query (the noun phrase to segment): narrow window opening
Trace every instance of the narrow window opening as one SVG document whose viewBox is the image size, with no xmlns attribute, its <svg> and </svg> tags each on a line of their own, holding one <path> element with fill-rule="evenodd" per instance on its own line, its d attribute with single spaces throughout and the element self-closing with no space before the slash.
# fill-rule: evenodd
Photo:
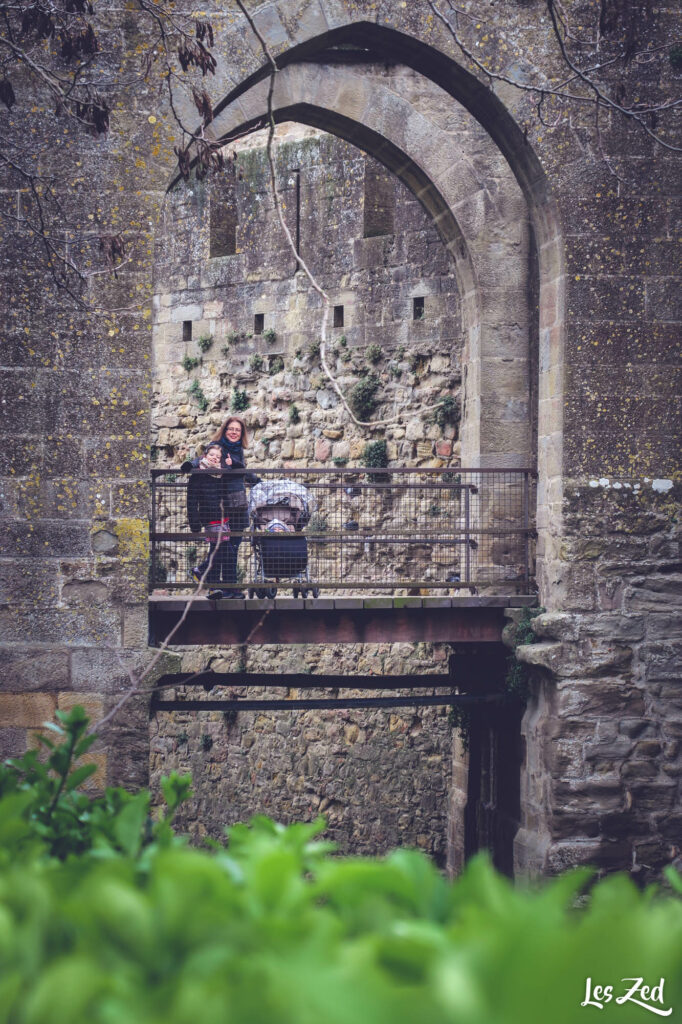
<svg viewBox="0 0 682 1024">
<path fill-rule="evenodd" d="M 425 297 L 413 297 L 413 320 L 420 320 L 424 318 L 425 312 Z"/>
<path fill-rule="evenodd" d="M 259 335 L 263 333 L 264 329 L 264 313 L 256 313 L 254 316 L 254 334 Z"/>
<path fill-rule="evenodd" d="M 344 305 L 335 305 L 333 311 L 333 325 L 335 328 L 344 326 Z"/>
<path fill-rule="evenodd" d="M 209 235 L 209 258 L 229 256 L 236 254 L 237 219 L 237 212 L 234 185 L 228 178 L 214 182 L 210 200 Z"/>
<path fill-rule="evenodd" d="M 363 231 L 365 238 L 394 234 L 395 194 L 395 178 L 383 166 L 372 160 L 366 160 L 365 165 Z"/>
<path fill-rule="evenodd" d="M 182 337 L 183 341 L 192 341 L 192 320 L 187 320 L 183 322 L 182 333 Z"/>
</svg>

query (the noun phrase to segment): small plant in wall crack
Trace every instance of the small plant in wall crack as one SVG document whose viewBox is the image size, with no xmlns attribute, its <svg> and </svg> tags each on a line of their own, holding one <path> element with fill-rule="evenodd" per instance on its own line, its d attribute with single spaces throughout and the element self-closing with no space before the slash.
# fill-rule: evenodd
<svg viewBox="0 0 682 1024">
<path fill-rule="evenodd" d="M 262 334 L 263 339 L 269 344 L 272 344 L 276 341 L 277 335 L 273 328 L 268 328 L 263 331 Z"/>
<path fill-rule="evenodd" d="M 209 406 L 209 402 L 202 389 L 201 386 L 197 380 L 193 380 L 191 384 L 188 388 L 188 394 L 194 398 L 202 412 L 206 411 Z"/>
<path fill-rule="evenodd" d="M 464 754 L 468 752 L 470 748 L 471 718 L 471 713 L 460 705 L 452 705 L 448 714 L 448 723 L 450 727 L 458 731 Z"/>
<path fill-rule="evenodd" d="M 214 340 L 213 336 L 209 334 L 203 334 L 197 339 L 197 344 L 201 352 L 205 353 L 212 347 Z"/>
<path fill-rule="evenodd" d="M 379 440 L 374 442 L 368 442 L 365 446 L 362 455 L 361 460 L 364 466 L 376 468 L 385 468 L 388 464 L 388 454 L 386 440 Z"/>
<path fill-rule="evenodd" d="M 539 606 L 534 608 L 524 608 L 519 621 L 516 625 L 513 634 L 514 651 L 507 660 L 507 673 L 505 679 L 505 692 L 511 698 L 526 702 L 529 695 L 529 677 L 527 665 L 517 660 L 515 651 L 518 647 L 533 644 L 537 639 L 532 627 L 532 620 L 545 611 L 544 607 Z"/>
<path fill-rule="evenodd" d="M 460 416 L 460 411 L 459 406 L 455 398 L 448 394 L 439 404 L 434 413 L 434 420 L 436 424 L 442 428 L 447 424 L 453 424 L 459 422 Z"/>
<path fill-rule="evenodd" d="M 289 408 L 289 413 L 288 415 L 289 421 L 293 426 L 299 423 L 301 418 L 300 415 L 300 411 L 296 403 L 292 403 L 292 404 Z"/>
<path fill-rule="evenodd" d="M 236 412 L 242 411 L 248 408 L 250 402 L 248 394 L 246 390 L 235 387 L 232 394 L 231 405 L 232 410 Z"/>
<path fill-rule="evenodd" d="M 183 359 L 181 364 L 184 370 L 189 373 L 199 365 L 199 358 L 185 355 Z"/>
<path fill-rule="evenodd" d="M 249 361 L 249 367 L 252 371 L 256 372 L 260 372 L 263 368 L 264 362 L 263 358 L 259 353 L 254 353 L 251 357 Z"/>
<path fill-rule="evenodd" d="M 379 377 L 372 373 L 361 378 L 354 386 L 350 394 L 350 405 L 353 412 L 360 421 L 368 421 L 377 404 L 376 395 L 380 385 Z"/>
<path fill-rule="evenodd" d="M 375 343 L 371 343 L 366 350 L 366 356 L 369 362 L 374 365 L 378 363 L 382 357 L 383 352 L 381 346 Z"/>
</svg>

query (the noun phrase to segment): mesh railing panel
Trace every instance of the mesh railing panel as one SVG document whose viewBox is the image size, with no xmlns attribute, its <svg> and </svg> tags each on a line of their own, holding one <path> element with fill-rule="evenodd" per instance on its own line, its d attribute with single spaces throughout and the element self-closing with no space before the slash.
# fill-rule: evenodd
<svg viewBox="0 0 682 1024">
<path fill-rule="evenodd" d="M 245 471 L 223 470 L 216 474 L 194 469 L 189 475 L 173 470 L 152 470 L 151 588 L 190 589 L 194 567 L 206 572 L 207 557 L 214 555 L 205 583 L 266 591 L 275 586 L 299 590 L 451 593 L 465 588 L 493 593 L 527 593 L 533 572 L 533 534 L 530 511 L 533 506 L 534 479 L 530 470 L 406 469 L 251 469 L 247 472 L 262 478 L 258 487 L 246 487 L 247 508 L 235 507 L 240 498 L 233 489 Z M 216 544 L 211 522 L 229 518 L 230 537 Z"/>
</svg>

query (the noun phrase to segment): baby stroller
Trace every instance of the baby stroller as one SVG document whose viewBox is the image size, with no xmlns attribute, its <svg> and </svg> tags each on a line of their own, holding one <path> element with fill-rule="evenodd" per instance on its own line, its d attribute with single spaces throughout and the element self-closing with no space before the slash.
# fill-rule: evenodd
<svg viewBox="0 0 682 1024">
<path fill-rule="evenodd" d="M 260 584 L 270 581 L 290 580 L 293 585 L 293 596 L 307 598 L 309 589 L 313 597 L 319 597 L 319 588 L 305 586 L 310 583 L 307 540 L 302 532 L 316 508 L 315 498 L 305 486 L 288 479 L 276 481 L 264 481 L 251 488 L 248 507 L 251 528 L 254 533 L 252 544 L 255 564 L 254 579 Z M 277 586 L 249 588 L 249 597 L 274 598 L 277 592 Z"/>
</svg>

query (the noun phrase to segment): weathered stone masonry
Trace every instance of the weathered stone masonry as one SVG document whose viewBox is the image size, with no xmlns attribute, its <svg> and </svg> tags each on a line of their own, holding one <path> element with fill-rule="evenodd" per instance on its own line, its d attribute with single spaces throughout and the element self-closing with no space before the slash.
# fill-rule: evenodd
<svg viewBox="0 0 682 1024">
<path fill-rule="evenodd" d="M 603 144 L 622 180 L 618 182 L 581 136 L 580 119 L 550 130 L 536 122 L 533 97 L 504 86 L 489 87 L 461 69 L 461 53 L 426 4 L 280 1 L 257 6 L 257 21 L 280 56 L 308 44 L 281 79 L 277 107 L 282 119 L 303 121 L 337 133 L 386 163 L 419 197 L 455 257 L 465 339 L 462 443 L 465 460 L 530 456 L 531 416 L 521 397 L 534 394 L 528 376 L 531 319 L 527 298 L 528 242 L 518 234 L 520 277 L 495 283 L 497 241 L 484 235 L 491 215 L 507 234 L 530 218 L 537 257 L 539 292 L 537 399 L 539 597 L 549 616 L 538 621 L 539 642 L 523 652 L 538 668 L 525 726 L 527 755 L 516 863 L 531 873 L 596 858 L 606 867 L 657 869 L 679 844 L 679 627 L 670 619 L 679 575 L 677 444 L 679 417 L 679 282 L 673 256 L 679 237 L 678 207 L 672 196 L 677 160 L 615 116 L 604 125 Z M 47 157 L 65 177 L 64 200 L 86 218 L 106 208 L 115 229 L 125 228 L 135 258 L 114 281 L 93 283 L 93 295 L 120 313 L 82 315 L 52 296 L 29 239 L 19 234 L 3 249 L 0 288 L 6 310 L 0 388 L 3 412 L 1 539 L 4 749 L 15 751 L 55 704 L 85 694 L 107 706 L 126 683 L 118 655 L 130 664 L 145 659 L 146 464 L 151 402 L 152 235 L 173 170 L 173 127 L 156 90 L 122 97 L 106 142 L 84 139 L 62 124 Z M 422 116 L 418 99 L 363 77 L 363 66 L 322 69 L 311 60 L 340 30 L 373 47 L 442 91 L 444 112 L 466 107 L 486 140 L 475 167 Z M 485 60 L 497 56 L 517 75 L 530 64 L 559 79 L 565 73 L 537 5 L 506 0 L 496 8 L 505 41 L 466 22 L 467 38 Z M 231 12 L 215 22 L 222 58 L 210 92 L 220 100 L 263 65 L 260 46 L 243 22 Z M 103 742 L 102 767 L 110 779 L 142 783 L 146 775 L 146 714 L 143 702 Z M 675 72 L 663 63 L 660 80 L 634 62 L 624 85 L 633 95 L 670 96 Z M 226 129 L 262 116 L 263 97 L 256 84 L 223 109 Z M 506 159 L 516 180 L 496 205 L 485 181 L 490 152 Z M 662 6 L 641 34 L 652 47 L 676 37 L 679 13 Z M 506 367 L 517 375 L 519 402 L 495 397 Z M 3 202 L 17 202 L 2 180 Z M 653 489 L 657 480 L 674 482 L 667 491 Z"/>
</svg>

